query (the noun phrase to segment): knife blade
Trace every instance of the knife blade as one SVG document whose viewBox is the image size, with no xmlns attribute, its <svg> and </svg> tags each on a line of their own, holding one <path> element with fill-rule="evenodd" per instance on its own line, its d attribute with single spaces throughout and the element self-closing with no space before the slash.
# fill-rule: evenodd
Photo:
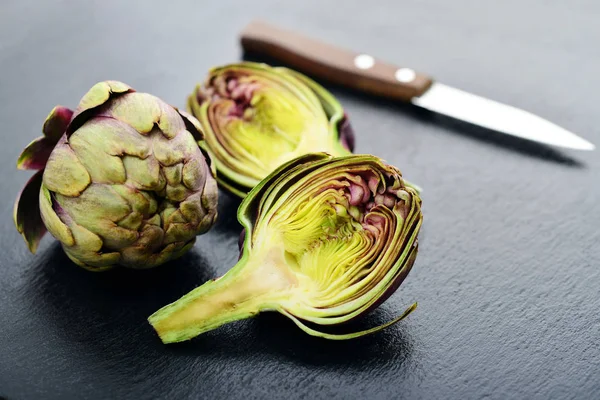
<svg viewBox="0 0 600 400">
<path fill-rule="evenodd" d="M 431 77 L 408 68 L 395 66 L 375 58 L 371 55 L 356 53 L 306 37 L 294 32 L 260 21 L 253 21 L 241 32 L 241 43 L 245 52 L 265 56 L 282 62 L 291 67 L 310 76 L 379 96 L 407 102 L 426 109 L 493 130 L 528 140 L 555 146 L 579 150 L 592 150 L 596 148 L 592 143 L 553 123 L 532 113 L 454 88 L 434 81 Z"/>
</svg>

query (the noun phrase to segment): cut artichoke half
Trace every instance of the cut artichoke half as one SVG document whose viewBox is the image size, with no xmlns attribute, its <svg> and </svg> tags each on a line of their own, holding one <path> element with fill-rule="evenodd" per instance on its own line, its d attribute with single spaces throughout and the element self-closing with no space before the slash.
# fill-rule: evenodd
<svg viewBox="0 0 600 400">
<path fill-rule="evenodd" d="M 406 185 L 397 169 L 370 155 L 355 155 L 340 157 L 318 153 L 305 155 L 284 164 L 257 185 L 242 202 L 238 211 L 238 219 L 246 231 L 239 262 L 221 278 L 208 282 L 150 316 L 149 321 L 164 343 L 181 342 L 230 322 L 247 318 L 264 311 L 276 311 L 287 316 L 308 334 L 329 339 L 349 339 L 375 332 L 401 320 L 415 308 L 415 303 L 389 323 L 360 332 L 341 334 L 324 332 L 319 326 L 342 324 L 367 312 L 380 304 L 398 288 L 411 269 L 417 254 L 417 236 L 422 222 L 421 201 L 416 191 Z"/>
<path fill-rule="evenodd" d="M 282 164 L 304 154 L 323 151 L 339 157 L 352 153 L 354 141 L 352 131 L 340 104 L 331 93 L 309 78 L 290 69 L 251 62 L 241 62 L 211 69 L 203 86 L 199 85 L 188 99 L 188 108 L 201 123 L 206 139 L 203 145 L 209 151 L 218 171 L 217 180 L 222 187 L 242 198 L 264 178 Z"/>
</svg>

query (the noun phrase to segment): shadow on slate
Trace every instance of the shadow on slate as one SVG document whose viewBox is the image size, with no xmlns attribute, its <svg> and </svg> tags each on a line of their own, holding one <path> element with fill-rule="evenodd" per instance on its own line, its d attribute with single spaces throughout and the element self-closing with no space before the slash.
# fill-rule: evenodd
<svg viewBox="0 0 600 400">
<path fill-rule="evenodd" d="M 368 369 L 376 365 L 386 365 L 391 360 L 404 363 L 412 354 L 412 339 L 409 333 L 409 326 L 403 321 L 372 335 L 351 340 L 341 341 L 333 341 L 308 335 L 297 327 L 293 322 L 282 315 L 274 312 L 265 312 L 252 319 L 232 323 L 201 335 L 189 341 L 167 345 L 168 350 L 175 355 L 183 357 L 195 356 L 202 358 L 216 354 L 232 360 L 244 360 L 270 355 L 277 357 L 283 356 L 298 364 L 326 367 L 336 367 L 343 366 L 355 370 Z M 330 332 L 345 332 L 362 330 L 385 323 L 391 318 L 390 312 L 385 313 L 378 309 L 354 322 L 326 330 Z"/>
<path fill-rule="evenodd" d="M 417 107 L 409 103 L 383 98 L 340 85 L 323 82 L 318 79 L 316 80 L 328 88 L 335 88 L 336 92 L 346 95 L 359 98 L 382 107 L 396 111 L 416 119 L 442 127 L 453 133 L 495 145 L 495 146 L 525 155 L 576 168 L 584 168 L 585 165 L 550 146 L 498 132 L 447 116 Z M 262 62 L 276 66 L 288 66 L 271 58 L 244 52 L 242 56 L 244 61 Z M 356 137 L 360 138 L 360 132 L 355 132 Z"/>
<path fill-rule="evenodd" d="M 148 316 L 161 307 L 176 300 L 196 287 L 216 276 L 216 272 L 211 268 L 198 252 L 192 250 L 177 260 L 169 262 L 159 267 L 147 270 L 135 270 L 120 268 L 104 272 L 95 272 L 87 271 L 73 264 L 64 253 L 60 245 L 56 243 L 45 253 L 39 254 L 40 261 L 29 270 L 29 297 L 40 310 L 40 314 L 50 322 L 50 326 L 57 326 L 60 335 L 66 335 L 68 340 L 72 340 L 92 346 L 99 345 L 102 339 L 114 335 L 113 339 L 117 341 L 124 338 L 118 336 L 135 336 L 135 341 L 146 341 L 159 342 L 158 337 L 147 322 Z"/>
</svg>

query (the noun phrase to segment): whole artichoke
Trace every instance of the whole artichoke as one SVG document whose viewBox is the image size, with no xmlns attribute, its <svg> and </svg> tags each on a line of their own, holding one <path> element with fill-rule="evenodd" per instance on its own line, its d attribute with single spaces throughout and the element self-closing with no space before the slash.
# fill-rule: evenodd
<svg viewBox="0 0 600 400">
<path fill-rule="evenodd" d="M 206 137 L 204 145 L 210 152 L 218 171 L 217 180 L 222 187 L 242 198 L 264 178 L 283 163 L 302 155 L 314 152 L 326 152 L 335 156 L 349 155 L 353 149 L 354 139 L 352 131 L 340 103 L 324 88 L 309 78 L 290 69 L 249 62 L 222 66 L 212 69 L 203 86 L 198 86 L 188 100 L 189 111 L 200 121 Z"/>
<path fill-rule="evenodd" d="M 300 328 L 309 334 L 330 339 L 349 339 L 377 331 L 402 319 L 416 307 L 415 303 L 396 319 L 384 325 L 360 332 L 341 334 L 325 333 L 314 326 L 340 324 L 360 316 L 380 304 L 397 289 L 411 269 L 417 254 L 417 236 L 422 222 L 421 201 L 416 191 L 406 186 L 399 171 L 374 156 L 360 155 L 335 158 L 322 153 L 305 155 L 281 166 L 253 189 L 239 206 L 238 217 L 246 232 L 241 257 L 236 265 L 221 278 L 208 282 L 150 316 L 149 321 L 164 343 L 183 341 L 227 323 L 250 317 L 264 311 L 277 311 L 292 319 Z"/>
<path fill-rule="evenodd" d="M 218 191 L 209 159 L 196 144 L 203 139 L 196 119 L 149 94 L 136 92 L 121 82 L 108 81 L 95 84 L 81 100 L 75 112 L 61 106 L 54 107 L 43 127 L 43 136 L 33 141 L 23 152 L 17 162 L 17 168 L 38 170 L 19 195 L 15 204 L 14 223 L 33 253 L 47 229 L 60 242 L 69 258 L 84 268 L 97 271 L 120 265 L 132 268 L 150 268 L 180 256 L 192 247 L 196 236 L 208 230 L 215 221 Z"/>
</svg>

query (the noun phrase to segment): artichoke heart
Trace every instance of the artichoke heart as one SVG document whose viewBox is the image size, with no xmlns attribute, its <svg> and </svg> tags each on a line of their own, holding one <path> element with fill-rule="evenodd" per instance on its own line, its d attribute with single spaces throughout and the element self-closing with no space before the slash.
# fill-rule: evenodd
<svg viewBox="0 0 600 400">
<path fill-rule="evenodd" d="M 230 322 L 250 317 L 262 311 L 276 311 L 289 317 L 303 330 L 309 334 L 330 339 L 350 339 L 380 330 L 402 319 L 414 309 L 416 303 L 391 322 L 365 331 L 343 334 L 327 333 L 319 330 L 318 325 L 338 325 L 362 315 L 380 304 L 397 289 L 411 269 L 417 254 L 417 236 L 422 222 L 421 201 L 417 192 L 406 185 L 399 170 L 370 155 L 355 155 L 336 157 L 322 153 L 314 153 L 299 157 L 282 165 L 254 188 L 243 201 L 238 210 L 238 219 L 245 229 L 241 256 L 237 264 L 221 278 L 208 282 L 150 316 L 149 321 L 164 343 L 184 341 Z"/>
<path fill-rule="evenodd" d="M 212 226 L 216 218 L 218 189 L 209 158 L 197 145 L 204 140 L 198 121 L 192 116 L 180 111 L 149 94 L 137 92 L 121 82 L 105 81 L 94 85 L 82 99 L 75 111 L 59 105 L 52 110 L 43 127 L 43 136 L 33 141 L 22 153 L 17 162 L 17 168 L 38 170 L 15 200 L 14 223 L 33 253 L 47 230 L 60 241 L 68 257 L 77 264 L 89 270 L 102 271 L 117 265 L 133 268 L 150 268 L 180 256 L 192 247 L 197 235 L 204 233 Z"/>
</svg>

